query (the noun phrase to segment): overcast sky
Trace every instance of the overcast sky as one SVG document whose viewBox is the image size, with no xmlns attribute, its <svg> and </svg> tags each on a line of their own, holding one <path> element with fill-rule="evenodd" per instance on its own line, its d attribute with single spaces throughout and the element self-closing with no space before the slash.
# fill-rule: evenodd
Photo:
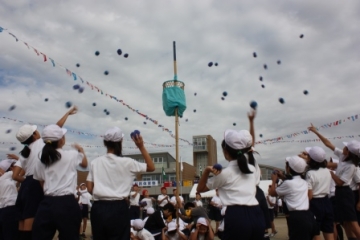
<svg viewBox="0 0 360 240">
<path fill-rule="evenodd" d="M 258 104 L 258 113 L 255 122 L 257 141 L 274 138 L 305 130 L 311 122 L 318 127 L 341 119 L 346 121 L 337 127 L 320 128 L 322 134 L 328 137 L 359 135 L 360 120 L 350 121 L 347 117 L 360 113 L 358 100 L 360 89 L 359 79 L 360 73 L 360 5 L 359 1 L 312 0 L 290 1 L 277 0 L 241 1 L 236 0 L 218 1 L 171 1 L 165 0 L 109 1 L 82 0 L 76 1 L 2 0 L 0 4 L 0 26 L 7 30 L 0 33 L 0 116 L 43 125 L 54 123 L 67 111 L 65 104 L 68 100 L 79 107 L 79 113 L 69 118 L 65 126 L 71 130 L 100 135 L 110 127 L 117 126 L 124 130 L 126 140 L 134 129 L 138 129 L 148 143 L 174 144 L 175 140 L 158 126 L 160 124 L 175 132 L 174 117 L 167 117 L 162 108 L 162 82 L 173 79 L 172 42 L 177 41 L 178 79 L 185 82 L 187 108 L 179 126 L 180 137 L 191 142 L 193 135 L 211 134 L 216 140 L 218 145 L 218 161 L 226 165 L 220 146 L 225 129 L 248 129 L 247 113 L 250 109 L 249 102 L 254 99 Z M 283 167 L 285 157 L 296 154 L 308 146 L 323 145 L 319 143 L 300 143 L 295 141 L 317 138 L 312 134 L 302 134 L 288 139 L 295 142 L 267 144 L 258 144 L 255 149 L 262 155 L 258 159 L 260 163 Z M 15 138 L 16 131 L 23 123 L 0 118 L 0 158 L 4 159 L 7 153 L 18 153 L 22 148 Z M 80 135 L 69 132 L 66 136 L 68 144 L 75 142 L 85 145 L 102 146 L 102 138 Z M 59 64 L 104 91 L 103 95 L 69 76 Z M 106 97 L 105 92 L 122 100 L 133 108 L 158 121 L 157 125 L 139 115 L 113 99 Z M 181 141 L 180 154 L 186 162 L 192 163 L 192 147 Z M 57 62 L 55 67 L 22 43 L 21 39 Z M 105 149 L 101 147 L 87 148 L 86 152 L 90 160 L 104 153 Z M 161 148 L 147 145 L 150 152 L 168 151 L 175 157 L 175 148 Z M 124 153 L 137 153 L 132 142 L 125 141 Z M 81 94 L 72 88 L 74 84 L 80 84 L 86 89 Z M 350 139 L 343 138 L 334 140 L 335 145 L 342 148 L 342 142 Z M 209 62 L 218 63 L 217 67 L 208 67 Z M 225 100 L 220 100 L 224 91 L 228 93 Z M 286 100 L 284 104 L 278 103 L 280 97 Z M 20 41 L 15 40 L 8 32 L 13 33 Z M 124 53 L 120 56 L 116 53 L 119 48 Z M 17 106 L 12 112 L 8 109 L 13 105 Z M 10 147 L 16 147 L 16 151 L 10 151 Z M 104 109 L 111 113 L 106 115 Z"/>
</svg>

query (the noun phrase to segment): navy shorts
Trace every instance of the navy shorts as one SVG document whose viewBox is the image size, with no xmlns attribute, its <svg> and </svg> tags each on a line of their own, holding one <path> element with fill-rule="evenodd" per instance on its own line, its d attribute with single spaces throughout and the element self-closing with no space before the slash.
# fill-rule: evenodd
<svg viewBox="0 0 360 240">
<path fill-rule="evenodd" d="M 95 240 L 120 239 L 123 240 L 130 240 L 130 223 L 129 208 L 126 200 L 119 200 L 117 201 L 95 201 L 91 209 L 91 222 L 93 238 Z"/>
<path fill-rule="evenodd" d="M 335 196 L 331 197 L 330 196 L 330 201 L 331 203 L 334 216 L 334 223 L 337 223 L 338 221 L 337 213 L 336 208 L 336 200 Z"/>
<path fill-rule="evenodd" d="M 265 226 L 264 230 L 270 228 L 271 228 L 271 221 L 268 208 L 267 201 L 267 200 L 263 191 L 258 185 L 256 188 L 256 198 L 259 203 L 259 205 L 263 213 L 264 220 L 265 222 Z"/>
<path fill-rule="evenodd" d="M 131 205 L 129 210 L 130 212 L 130 220 L 139 219 L 140 217 L 140 208 L 139 206 Z"/>
<path fill-rule="evenodd" d="M 314 215 L 319 226 L 320 231 L 324 232 L 325 233 L 333 233 L 334 227 L 333 229 L 334 218 L 332 206 L 330 199 L 326 196 L 327 197 L 319 198 L 312 198 L 310 201 L 310 210 Z"/>
<path fill-rule="evenodd" d="M 349 186 L 336 186 L 335 190 L 336 204 L 336 211 L 338 220 L 340 223 L 347 222 L 356 221 L 357 223 L 357 217 L 355 207 L 355 202 L 353 193 Z"/>
<path fill-rule="evenodd" d="M 86 218 L 88 218 L 88 213 L 89 209 L 87 204 L 82 204 L 81 210 L 81 214 L 83 219 Z"/>
<path fill-rule="evenodd" d="M 79 240 L 79 231 L 81 223 L 81 211 L 77 202 L 74 195 L 72 193 L 71 195 L 57 196 L 45 196 L 43 200 L 40 204 L 34 220 L 33 227 L 33 239 L 40 240 L 48 240 L 53 238 L 57 229 L 58 231 L 60 240 Z"/>
<path fill-rule="evenodd" d="M 305 210 L 307 211 L 289 211 L 288 223 L 289 233 L 289 239 L 294 240 L 312 240 L 314 236 L 315 236 L 320 234 L 318 225 L 311 211 Z"/>
<path fill-rule="evenodd" d="M 210 219 L 215 221 L 218 222 L 222 220 L 222 217 L 220 208 L 218 208 L 214 206 L 210 206 L 210 212 L 209 217 Z"/>
<path fill-rule="evenodd" d="M 19 209 L 14 206 L 9 206 L 4 208 L 0 208 L 0 240 L 15 239 L 19 239 L 17 238 L 18 234 L 18 229 L 20 217 Z"/>
<path fill-rule="evenodd" d="M 223 233 L 222 240 L 247 239 L 263 239 L 264 237 L 265 224 L 264 220 L 263 213 L 259 205 L 251 206 L 237 205 L 232 206 L 227 206 L 227 207 L 224 219 L 225 227 Z"/>
<path fill-rule="evenodd" d="M 33 179 L 33 178 L 32 174 L 31 176 L 27 176 L 26 178 L 21 184 L 16 201 L 16 206 L 19 210 L 21 215 L 21 220 L 27 219 L 30 218 L 34 218 L 40 203 L 43 199 L 44 195 L 43 190 L 38 180 Z"/>
<path fill-rule="evenodd" d="M 270 209 L 269 207 L 268 211 L 269 211 L 270 222 L 273 222 L 274 220 L 274 209 Z"/>
<path fill-rule="evenodd" d="M 353 191 L 355 206 L 356 213 L 357 217 L 358 224 L 360 227 L 360 212 L 356 210 L 356 205 L 359 200 L 359 190 L 355 190 L 357 191 Z"/>
</svg>

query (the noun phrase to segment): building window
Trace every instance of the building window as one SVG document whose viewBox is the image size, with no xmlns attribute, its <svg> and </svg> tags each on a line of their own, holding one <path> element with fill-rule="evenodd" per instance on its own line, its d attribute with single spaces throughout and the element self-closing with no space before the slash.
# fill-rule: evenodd
<svg viewBox="0 0 360 240">
<path fill-rule="evenodd" d="M 158 158 L 153 158 L 154 163 L 163 163 L 163 157 L 156 157 Z"/>
<path fill-rule="evenodd" d="M 207 140 L 204 136 L 203 138 L 194 138 L 193 141 L 193 146 L 194 150 L 206 150 Z"/>
<path fill-rule="evenodd" d="M 151 181 L 152 179 L 152 177 L 150 176 L 142 176 L 142 181 Z"/>
<path fill-rule="evenodd" d="M 168 181 L 176 181 L 176 175 L 174 174 L 169 174 L 168 177 Z"/>
</svg>

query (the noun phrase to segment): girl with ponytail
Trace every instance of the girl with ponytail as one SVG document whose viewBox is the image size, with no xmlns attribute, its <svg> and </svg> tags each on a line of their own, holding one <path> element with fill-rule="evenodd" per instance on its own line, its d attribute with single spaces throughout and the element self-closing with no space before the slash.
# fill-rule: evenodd
<svg viewBox="0 0 360 240">
<path fill-rule="evenodd" d="M 243 130 L 239 131 L 233 130 L 226 130 L 224 136 L 222 143 L 222 148 L 225 159 L 229 162 L 228 166 L 222 170 L 218 170 L 210 166 L 205 169 L 197 188 L 197 192 L 205 192 L 211 189 L 218 189 L 219 196 L 224 206 L 227 206 L 224 218 L 225 225 L 222 239 L 238 239 L 240 235 L 242 239 L 263 239 L 264 235 L 265 224 L 263 214 L 256 198 L 256 185 L 257 181 L 255 173 L 256 169 L 251 163 L 255 163 L 252 147 L 253 145 L 253 138 L 248 130 Z M 215 176 L 209 179 L 210 173 Z"/>
<path fill-rule="evenodd" d="M 43 187 L 44 194 L 44 198 L 39 205 L 33 224 L 33 239 L 52 239 L 57 229 L 60 239 L 78 239 L 81 222 L 81 212 L 77 201 L 74 196 L 73 191 L 76 187 L 77 183 L 77 166 L 87 168 L 87 160 L 83 148 L 77 144 L 71 145 L 76 150 L 63 150 L 62 148 L 65 144 L 65 134 L 67 130 L 54 124 L 45 127 L 42 133 L 42 140 L 46 143 L 42 150 L 40 161 L 37 162 L 34 172 L 34 179 L 38 180 Z"/>
<path fill-rule="evenodd" d="M 32 227 L 35 215 L 39 205 L 43 198 L 43 190 L 39 182 L 33 178 L 35 167 L 40 158 L 39 156 L 45 144 L 41 137 L 36 125 L 25 124 L 17 131 L 16 137 L 20 143 L 24 145 L 23 149 L 20 153 L 19 159 L 14 166 L 12 178 L 21 183 L 16 202 L 16 207 L 19 209 L 21 216 L 19 223 L 19 239 L 32 239 Z M 77 108 L 73 106 L 56 124 L 61 127 L 63 126 L 68 116 L 76 113 Z M 16 158 L 18 157 L 13 155 L 12 158 Z"/>
</svg>

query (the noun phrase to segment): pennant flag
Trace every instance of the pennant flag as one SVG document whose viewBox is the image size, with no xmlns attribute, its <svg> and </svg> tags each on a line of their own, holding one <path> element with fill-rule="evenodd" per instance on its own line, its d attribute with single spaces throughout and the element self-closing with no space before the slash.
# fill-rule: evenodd
<svg viewBox="0 0 360 240">
<path fill-rule="evenodd" d="M 4 29 L 1 27 L 0 28 L 0 32 L 3 32 Z"/>
<path fill-rule="evenodd" d="M 163 180 L 166 179 L 166 174 L 163 166 L 162 169 L 162 176 Z"/>
<path fill-rule="evenodd" d="M 41 53 L 43 55 L 44 61 L 45 63 L 47 60 L 47 58 L 45 54 Z"/>
<path fill-rule="evenodd" d="M 77 77 L 75 73 L 72 73 L 72 75 L 75 81 L 76 79 L 77 81 Z"/>
<path fill-rule="evenodd" d="M 52 63 L 53 67 L 55 67 L 55 63 L 53 59 L 49 58 Z"/>
</svg>

